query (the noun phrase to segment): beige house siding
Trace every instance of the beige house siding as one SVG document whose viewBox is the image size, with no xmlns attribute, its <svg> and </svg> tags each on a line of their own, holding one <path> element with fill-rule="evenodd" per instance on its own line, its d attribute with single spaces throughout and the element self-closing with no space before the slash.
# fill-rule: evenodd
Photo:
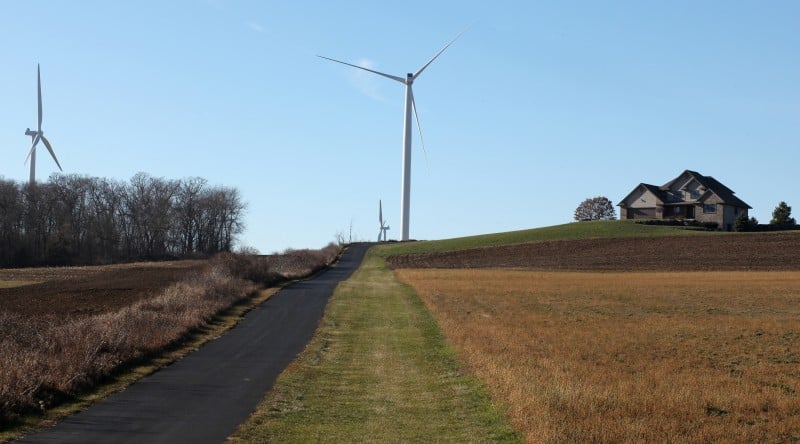
<svg viewBox="0 0 800 444">
<path fill-rule="evenodd" d="M 696 208 L 696 220 L 703 222 L 716 222 L 722 228 L 723 216 L 724 212 L 723 205 L 719 203 L 715 203 L 716 209 L 715 213 L 705 213 L 705 205 L 698 205 Z"/>
<path fill-rule="evenodd" d="M 657 205 L 658 199 L 653 193 L 648 190 L 640 188 L 636 194 L 635 192 L 627 202 L 629 208 L 653 208 Z"/>
<path fill-rule="evenodd" d="M 736 219 L 740 214 L 744 213 L 746 218 L 749 216 L 748 211 L 749 210 L 727 205 L 724 208 L 724 215 L 723 224 L 719 225 L 721 229 L 729 231 L 733 229 Z"/>
<path fill-rule="evenodd" d="M 696 212 L 696 220 L 703 222 L 716 222 L 720 228 L 723 228 L 724 207 L 720 199 L 717 195 L 713 195 L 707 198 L 706 198 L 704 202 L 697 205 Z M 716 207 L 715 212 L 711 213 L 705 213 L 705 205 L 715 205 Z"/>
<path fill-rule="evenodd" d="M 660 218 L 660 211 L 657 211 L 658 199 L 652 192 L 643 187 L 638 187 L 628 198 L 625 202 L 625 208 L 623 208 L 619 215 L 621 220 L 628 219 L 645 219 Z"/>
<path fill-rule="evenodd" d="M 624 218 L 621 214 L 621 219 L 656 219 L 656 208 L 629 208 L 625 210 Z"/>
</svg>

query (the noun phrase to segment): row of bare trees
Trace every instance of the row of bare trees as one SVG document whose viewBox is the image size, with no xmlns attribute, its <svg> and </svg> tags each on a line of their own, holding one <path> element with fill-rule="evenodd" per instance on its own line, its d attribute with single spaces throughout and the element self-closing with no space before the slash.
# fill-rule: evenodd
<svg viewBox="0 0 800 444">
<path fill-rule="evenodd" d="M 219 186 L 209 186 L 206 180 L 198 177 L 175 180 L 153 177 L 145 173 L 138 173 L 127 182 L 110 179 L 73 175 L 53 175 L 48 182 L 31 185 L 0 179 L 0 266 L 91 264 L 207 255 L 230 250 L 243 229 L 243 213 L 245 206 L 237 189 Z"/>
</svg>

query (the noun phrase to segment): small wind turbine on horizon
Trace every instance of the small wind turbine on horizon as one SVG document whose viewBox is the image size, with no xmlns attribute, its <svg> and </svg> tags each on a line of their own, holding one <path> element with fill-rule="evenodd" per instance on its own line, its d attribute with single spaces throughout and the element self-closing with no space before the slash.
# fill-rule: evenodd
<svg viewBox="0 0 800 444">
<path fill-rule="evenodd" d="M 432 62 L 436 59 L 465 32 L 469 29 L 469 27 L 461 32 L 448 43 L 415 73 L 408 73 L 405 78 L 384 73 L 338 60 L 319 55 L 318 57 L 370 72 L 396 81 L 405 85 L 405 105 L 404 120 L 402 162 L 401 205 L 401 241 L 409 240 L 409 228 L 411 163 L 412 125 L 412 108 L 422 142 L 422 134 L 412 89 L 412 84 Z"/>
<path fill-rule="evenodd" d="M 379 199 L 379 215 L 380 229 L 378 238 L 378 242 L 386 242 L 387 238 L 386 233 L 390 228 L 386 223 L 383 218 L 382 213 L 382 203 Z"/>
<path fill-rule="evenodd" d="M 30 185 L 35 184 L 36 149 L 40 139 L 44 144 L 61 172 L 63 171 L 49 141 L 44 136 L 42 129 L 42 99 L 41 84 L 40 65 L 37 63 L 37 81 L 38 103 L 38 119 L 37 130 L 33 132 L 30 128 L 26 128 L 25 135 L 32 137 L 32 143 L 31 148 L 25 161 L 27 163 L 28 159 L 30 159 L 30 176 L 29 181 Z"/>
</svg>

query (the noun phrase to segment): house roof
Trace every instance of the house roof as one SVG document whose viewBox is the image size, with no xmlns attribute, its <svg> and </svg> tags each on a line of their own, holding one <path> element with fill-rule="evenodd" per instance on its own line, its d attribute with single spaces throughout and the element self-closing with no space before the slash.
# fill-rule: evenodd
<svg viewBox="0 0 800 444">
<path fill-rule="evenodd" d="M 696 180 L 707 189 L 706 193 L 712 192 L 720 198 L 724 204 L 753 209 L 750 206 L 736 196 L 732 190 L 724 185 L 714 178 L 710 176 L 704 176 L 694 171 L 686 170 L 686 172 L 693 176 L 695 180 Z"/>
<path fill-rule="evenodd" d="M 640 187 L 644 187 L 651 192 L 663 203 L 668 201 L 666 193 L 676 182 L 685 177 L 690 181 L 694 179 L 707 190 L 697 199 L 683 202 L 684 204 L 689 203 L 701 203 L 712 194 L 717 195 L 724 204 L 731 205 L 751 209 L 749 205 L 737 197 L 733 191 L 711 176 L 705 176 L 695 171 L 687 169 L 674 179 L 659 187 L 652 185 L 642 183 L 624 198 L 619 205 L 623 206 L 625 201 Z"/>
<path fill-rule="evenodd" d="M 636 187 L 617 204 L 617 206 L 625 207 L 625 203 L 635 192 L 641 188 L 645 189 L 653 194 L 659 202 L 663 204 L 664 200 L 663 192 L 659 188 L 659 187 L 654 185 L 643 183 L 641 183 Z"/>
</svg>

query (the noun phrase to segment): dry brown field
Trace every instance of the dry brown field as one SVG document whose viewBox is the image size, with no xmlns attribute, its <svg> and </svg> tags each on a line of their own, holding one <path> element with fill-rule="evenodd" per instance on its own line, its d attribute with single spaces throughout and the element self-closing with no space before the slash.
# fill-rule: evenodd
<svg viewBox="0 0 800 444">
<path fill-rule="evenodd" d="M 455 345 L 467 366 L 488 385 L 494 399 L 508 407 L 508 415 L 517 429 L 524 432 L 529 442 L 800 442 L 800 271 L 607 272 L 532 271 L 503 269 L 396 269 L 399 279 L 413 287 L 437 318 L 448 339 Z"/>
<path fill-rule="evenodd" d="M 722 270 L 800 270 L 800 231 L 787 232 L 731 234 L 700 236 L 681 236 L 626 238 L 602 238 L 542 241 L 455 251 L 393 256 L 388 258 L 389 265 L 396 268 L 458 268 L 515 267 L 533 269 L 598 271 L 603 270 L 679 271 Z"/>
<path fill-rule="evenodd" d="M 21 269 L 0 269 L 0 310 L 27 316 L 55 315 L 61 318 L 97 314 L 113 311 L 154 296 L 166 287 L 193 273 L 201 271 L 208 261 L 202 260 L 187 260 L 183 261 L 147 262 L 98 266 L 25 268 Z"/>
</svg>

